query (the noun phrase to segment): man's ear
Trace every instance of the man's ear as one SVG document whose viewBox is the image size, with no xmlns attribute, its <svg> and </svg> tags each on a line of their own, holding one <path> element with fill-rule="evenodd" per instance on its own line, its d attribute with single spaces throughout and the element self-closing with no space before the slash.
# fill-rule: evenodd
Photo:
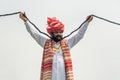
<svg viewBox="0 0 120 80">
<path fill-rule="evenodd" d="M 54 34 L 52 31 L 50 35 L 53 36 Z"/>
</svg>

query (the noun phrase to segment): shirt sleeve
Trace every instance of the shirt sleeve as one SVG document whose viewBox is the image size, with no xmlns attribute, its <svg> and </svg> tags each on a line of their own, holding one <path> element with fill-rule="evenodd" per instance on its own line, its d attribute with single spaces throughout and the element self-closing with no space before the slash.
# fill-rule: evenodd
<svg viewBox="0 0 120 80">
<path fill-rule="evenodd" d="M 87 29 L 89 22 L 86 21 L 81 27 L 77 33 L 78 34 L 76 34 L 70 38 L 68 40 L 68 44 L 70 48 L 74 47 L 83 37 Z"/>
<path fill-rule="evenodd" d="M 36 28 L 35 30 L 35 27 L 29 25 L 28 21 L 24 23 L 26 27 L 27 30 L 30 34 L 36 41 L 41 47 L 44 47 L 45 41 L 48 39 L 44 37 L 40 35 L 40 34 Z"/>
</svg>

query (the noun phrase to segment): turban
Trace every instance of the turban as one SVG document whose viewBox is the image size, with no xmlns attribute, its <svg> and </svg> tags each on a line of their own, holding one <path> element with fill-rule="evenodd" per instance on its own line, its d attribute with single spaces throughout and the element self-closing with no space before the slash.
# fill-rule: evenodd
<svg viewBox="0 0 120 80">
<path fill-rule="evenodd" d="M 64 29 L 64 24 L 61 24 L 63 23 L 58 20 L 57 21 L 55 17 L 51 18 L 48 17 L 47 20 L 48 27 L 46 28 L 48 33 L 51 34 L 51 32 L 54 32 L 56 30 L 61 30 L 63 33 Z"/>
</svg>

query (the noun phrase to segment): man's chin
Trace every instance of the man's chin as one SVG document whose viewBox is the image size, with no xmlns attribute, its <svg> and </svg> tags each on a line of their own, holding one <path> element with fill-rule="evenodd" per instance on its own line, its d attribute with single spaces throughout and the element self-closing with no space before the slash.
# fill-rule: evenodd
<svg viewBox="0 0 120 80">
<path fill-rule="evenodd" d="M 56 42 L 58 42 L 62 40 L 62 38 L 61 37 L 57 37 L 52 39 Z"/>
</svg>

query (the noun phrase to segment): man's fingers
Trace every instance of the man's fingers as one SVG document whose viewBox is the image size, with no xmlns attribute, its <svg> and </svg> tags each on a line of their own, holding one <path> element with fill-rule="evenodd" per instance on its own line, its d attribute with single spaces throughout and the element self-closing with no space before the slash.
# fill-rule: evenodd
<svg viewBox="0 0 120 80">
<path fill-rule="evenodd" d="M 92 16 L 88 16 L 87 19 L 92 19 L 93 17 Z"/>
<path fill-rule="evenodd" d="M 26 17 L 26 13 L 24 11 L 23 16 Z"/>
<path fill-rule="evenodd" d="M 94 17 L 90 15 L 87 17 L 87 21 L 90 22 L 91 22 L 93 18 Z"/>
<path fill-rule="evenodd" d="M 26 15 L 25 11 L 23 14 Z"/>
<path fill-rule="evenodd" d="M 20 13 L 19 17 L 20 15 L 20 19 L 22 17 L 22 13 Z"/>
</svg>

